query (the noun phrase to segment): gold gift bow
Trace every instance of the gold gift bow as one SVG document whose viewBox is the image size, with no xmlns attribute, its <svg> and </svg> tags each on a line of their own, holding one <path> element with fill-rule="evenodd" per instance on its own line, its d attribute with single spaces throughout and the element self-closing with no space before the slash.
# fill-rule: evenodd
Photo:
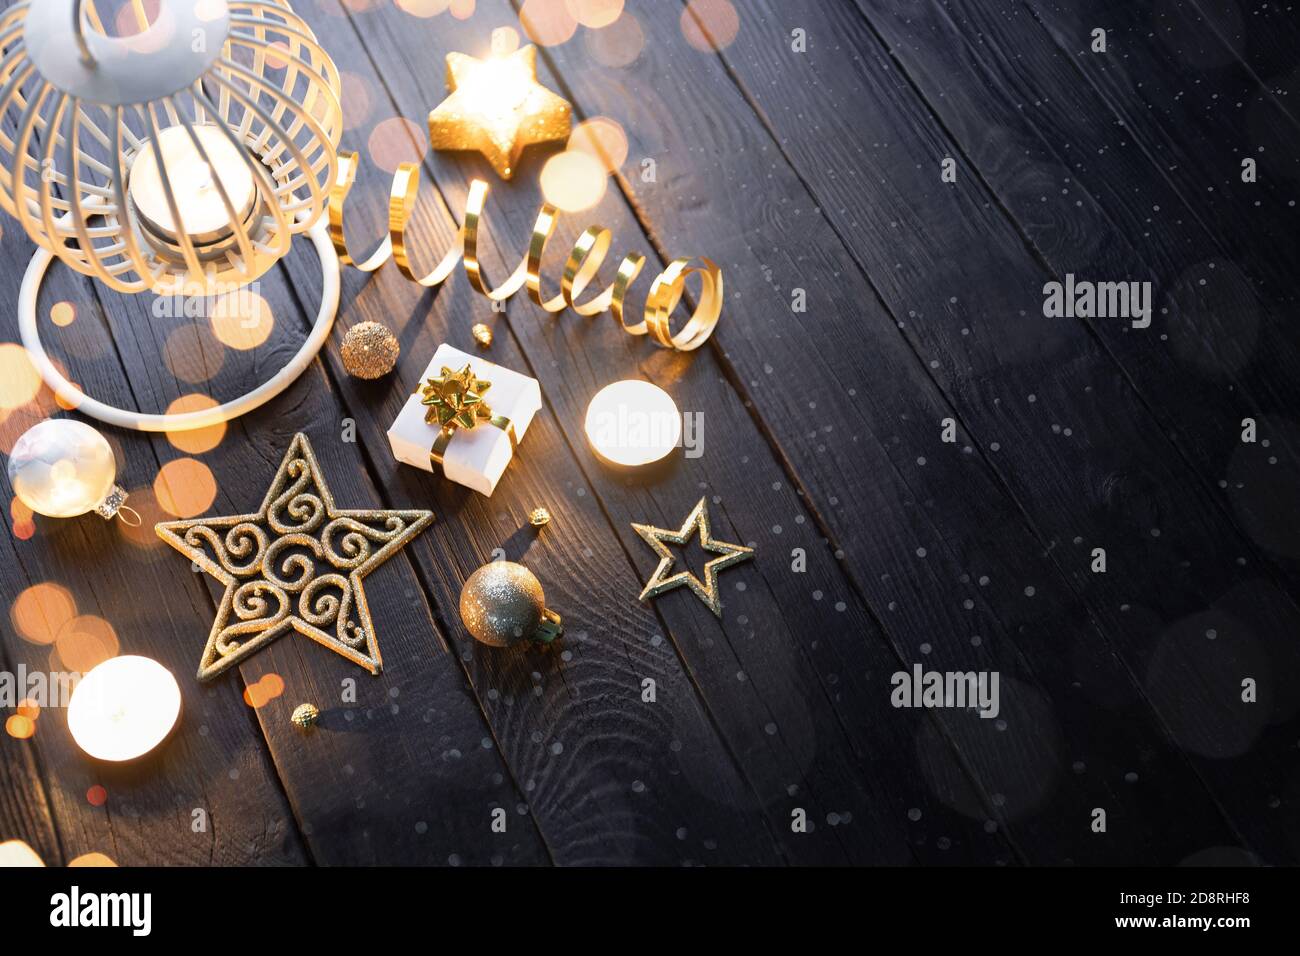
<svg viewBox="0 0 1300 956">
<path fill-rule="evenodd" d="M 492 386 L 490 382 L 478 379 L 473 373 L 470 364 L 458 373 L 444 366 L 439 377 L 427 379 L 417 393 L 423 405 L 430 406 L 425 418 L 427 423 L 440 425 L 440 431 L 430 449 L 430 461 L 446 475 L 444 456 L 451 440 L 460 426 L 472 430 L 480 420 L 505 432 L 510 437 L 512 456 L 518 450 L 518 438 L 512 422 L 508 417 L 493 413 L 481 396 Z M 441 394 L 439 387 L 450 383 L 461 385 L 461 389 L 453 393 L 457 396 L 455 404 L 436 400 Z M 462 401 L 461 395 L 471 395 L 472 401 Z"/>
<path fill-rule="evenodd" d="M 390 193 L 388 235 L 370 255 L 359 263 L 348 252 L 344 231 L 344 203 L 354 183 L 360 159 L 355 152 L 340 152 L 337 175 L 330 192 L 328 207 L 330 237 L 342 264 L 372 273 L 391 258 L 405 277 L 423 287 L 432 288 L 447 280 L 461 261 L 472 288 L 493 301 L 505 301 L 525 286 L 532 301 L 551 314 L 567 309 L 587 318 L 609 311 L 622 329 L 632 335 L 649 335 L 658 345 L 682 351 L 696 350 L 710 338 L 719 319 L 723 302 L 722 270 L 709 259 L 676 258 L 654 279 L 646 302 L 643 321 L 628 326 L 624 318 L 627 291 L 645 266 L 645 256 L 634 252 L 626 255 L 611 286 L 584 302 L 577 302 L 608 254 L 612 236 L 610 229 L 595 224 L 586 229 L 574 244 L 564 265 L 559 293 L 546 300 L 541 293 L 541 264 L 545 248 L 558 223 L 558 209 L 546 202 L 538 212 L 527 253 L 509 278 L 493 289 L 483 279 L 478 256 L 479 229 L 489 186 L 477 178 L 471 184 L 461 228 L 437 265 L 423 277 L 413 269 L 405 232 L 419 192 L 420 169 L 418 163 L 401 163 L 394 177 Z M 701 275 L 701 291 L 696 309 L 679 332 L 672 334 L 669 321 L 683 294 L 688 275 Z"/>
</svg>

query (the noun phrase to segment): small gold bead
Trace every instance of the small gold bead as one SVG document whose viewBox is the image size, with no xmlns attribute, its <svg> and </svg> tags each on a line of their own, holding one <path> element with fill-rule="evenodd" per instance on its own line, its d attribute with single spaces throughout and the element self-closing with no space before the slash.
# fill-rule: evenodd
<svg viewBox="0 0 1300 956">
<path fill-rule="evenodd" d="M 529 518 L 530 524 L 536 527 L 541 527 L 546 525 L 550 522 L 551 517 L 547 509 L 538 507 L 530 513 Z"/>
<path fill-rule="evenodd" d="M 482 346 L 486 348 L 491 346 L 493 341 L 493 333 L 490 327 L 483 323 L 477 323 L 472 328 L 472 333 L 476 341 Z"/>
<path fill-rule="evenodd" d="M 291 716 L 291 721 L 299 728 L 305 730 L 311 728 L 318 722 L 320 714 L 318 709 L 312 704 L 308 703 L 304 703 L 295 708 Z"/>
</svg>

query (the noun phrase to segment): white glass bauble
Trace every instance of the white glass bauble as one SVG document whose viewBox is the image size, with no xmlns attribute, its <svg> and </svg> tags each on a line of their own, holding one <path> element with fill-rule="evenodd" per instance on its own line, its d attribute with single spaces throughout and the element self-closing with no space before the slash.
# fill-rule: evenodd
<svg viewBox="0 0 1300 956">
<path fill-rule="evenodd" d="M 106 518 L 112 517 L 120 508 L 126 496 L 115 484 L 116 462 L 111 448 L 104 436 L 90 426 L 72 419 L 50 419 L 37 424 L 22 435 L 15 444 L 8 465 L 10 484 L 16 496 L 35 513 L 58 518 L 74 517 L 94 510 Z"/>
</svg>

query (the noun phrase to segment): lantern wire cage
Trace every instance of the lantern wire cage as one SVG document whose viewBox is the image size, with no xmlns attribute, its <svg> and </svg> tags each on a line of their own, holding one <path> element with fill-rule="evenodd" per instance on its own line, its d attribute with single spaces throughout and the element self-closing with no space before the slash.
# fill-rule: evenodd
<svg viewBox="0 0 1300 956">
<path fill-rule="evenodd" d="M 17 219 L 40 249 L 28 269 L 19 300 L 20 332 L 46 382 L 83 412 L 117 425 L 155 431 L 204 427 L 246 413 L 280 392 L 304 370 L 328 336 L 338 304 L 338 268 L 323 216 L 337 168 L 337 148 L 342 129 L 338 69 L 287 0 L 151 0 L 126 0 L 115 23 L 139 32 L 110 36 L 93 0 L 22 0 L 0 15 L 0 207 Z M 303 347 L 275 377 L 242 397 L 210 409 L 178 415 L 150 415 L 113 408 L 82 395 L 48 359 L 37 335 L 35 313 L 40 281 L 53 258 L 119 292 L 182 296 L 215 296 L 254 282 L 284 256 L 298 233 L 309 233 L 323 267 L 321 311 Z"/>
</svg>

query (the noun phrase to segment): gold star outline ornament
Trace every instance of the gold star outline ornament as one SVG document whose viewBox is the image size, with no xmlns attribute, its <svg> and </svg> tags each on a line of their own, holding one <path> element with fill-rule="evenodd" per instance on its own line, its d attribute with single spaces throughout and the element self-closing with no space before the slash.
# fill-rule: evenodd
<svg viewBox="0 0 1300 956">
<path fill-rule="evenodd" d="M 568 138 L 571 126 L 571 106 L 566 100 L 536 82 L 536 47 L 529 44 L 512 53 L 480 59 L 455 51 L 446 56 L 448 96 L 427 115 L 431 147 L 443 150 L 473 150 L 481 153 L 503 179 L 511 179 L 523 150 L 529 145 Z"/>
<path fill-rule="evenodd" d="M 293 440 L 257 514 L 161 522 L 154 528 L 160 538 L 226 587 L 196 675 L 200 681 L 212 679 L 291 630 L 308 637 L 378 675 L 382 662 L 362 579 L 433 522 L 433 512 L 419 510 L 337 509 L 306 435 L 299 433 Z"/>
<path fill-rule="evenodd" d="M 753 548 L 719 541 L 712 537 L 705 497 L 701 498 L 678 531 L 674 532 L 636 523 L 631 526 L 651 547 L 661 560 L 638 599 L 654 598 L 667 591 L 683 585 L 688 586 L 709 608 L 716 616 L 721 617 L 721 603 L 717 586 L 717 576 L 720 571 L 753 556 Z M 705 562 L 703 583 L 688 570 L 669 575 L 675 560 L 667 544 L 685 545 L 698 528 L 701 548 L 720 556 Z"/>
</svg>

